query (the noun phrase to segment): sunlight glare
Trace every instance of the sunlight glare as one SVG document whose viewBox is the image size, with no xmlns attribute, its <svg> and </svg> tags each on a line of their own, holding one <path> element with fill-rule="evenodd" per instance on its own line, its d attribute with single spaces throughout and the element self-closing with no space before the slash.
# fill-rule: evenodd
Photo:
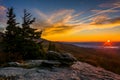
<svg viewBox="0 0 120 80">
<path fill-rule="evenodd" d="M 108 40 L 107 40 L 108 43 L 112 41 Z"/>
</svg>

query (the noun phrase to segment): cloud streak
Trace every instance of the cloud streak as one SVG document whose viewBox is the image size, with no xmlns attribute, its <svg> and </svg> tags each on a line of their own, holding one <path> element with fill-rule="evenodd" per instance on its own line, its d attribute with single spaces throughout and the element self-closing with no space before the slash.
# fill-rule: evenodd
<svg viewBox="0 0 120 80">
<path fill-rule="evenodd" d="M 108 29 L 116 27 L 120 27 L 120 15 L 119 17 L 111 18 L 107 15 L 98 15 L 100 16 L 96 16 L 92 18 L 90 18 L 90 22 L 89 23 L 85 23 L 77 25 L 75 26 L 78 26 L 73 29 L 74 32 L 72 33 L 76 33 L 81 31 L 82 30 L 87 30 L 100 29 Z"/>
<path fill-rule="evenodd" d="M 114 0 L 108 3 L 107 1 L 107 3 L 103 3 L 99 5 L 98 6 L 98 7 L 105 8 L 109 8 L 113 7 L 120 6 L 120 1 L 118 0 Z"/>
<path fill-rule="evenodd" d="M 105 10 L 103 10 L 94 14 L 83 18 L 78 21 L 82 21 L 81 22 L 77 24 L 81 24 L 88 21 L 89 19 L 101 14 L 108 12 L 117 8 L 120 8 L 120 6 L 116 6 Z"/>
<path fill-rule="evenodd" d="M 108 10 L 104 13 L 113 13 L 120 12 L 120 10 Z M 98 13 L 105 10 L 90 10 L 95 13 Z"/>
</svg>

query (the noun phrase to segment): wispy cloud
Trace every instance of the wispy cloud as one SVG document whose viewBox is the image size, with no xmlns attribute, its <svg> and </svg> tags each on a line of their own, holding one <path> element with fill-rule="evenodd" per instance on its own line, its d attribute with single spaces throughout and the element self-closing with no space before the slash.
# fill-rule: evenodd
<svg viewBox="0 0 120 80">
<path fill-rule="evenodd" d="M 40 22 L 41 24 L 41 21 L 45 22 L 45 27 L 47 23 L 48 25 L 52 24 L 51 25 L 58 23 L 57 24 L 59 23 L 60 24 L 68 24 L 69 22 L 69 24 L 73 21 L 77 21 L 74 19 L 82 14 L 83 13 L 75 14 L 73 13 L 76 11 L 72 10 L 63 9 L 65 10 L 59 10 L 55 12 L 53 12 L 53 13 L 48 15 L 39 10 L 36 9 L 35 11 L 39 16 L 39 18 L 37 22 L 38 24 Z M 43 24 L 42 25 L 43 27 Z"/>
<path fill-rule="evenodd" d="M 120 1 L 118 0 L 114 0 L 108 3 L 107 1 L 107 3 L 103 3 L 97 6 L 104 8 L 109 8 L 113 7 L 120 6 Z"/>
<path fill-rule="evenodd" d="M 99 14 L 98 13 L 102 14 L 100 13 L 115 13 L 120 12 L 120 10 L 117 8 L 120 8 L 120 1 L 119 0 L 115 0 L 108 3 L 107 1 L 107 3 L 103 3 L 97 6 L 103 9 L 95 9 L 91 10 L 91 12 Z M 107 8 L 109 9 L 106 9 Z"/>
<path fill-rule="evenodd" d="M 79 31 L 83 30 L 87 30 L 100 29 L 108 29 L 116 27 L 120 27 L 120 17 L 110 18 L 109 16 L 105 15 L 101 15 L 97 16 L 89 19 L 92 20 L 88 23 L 85 23 L 77 25 L 76 26 L 78 27 L 73 28 L 73 32 L 74 31 L 73 33 L 81 32 Z"/>
<path fill-rule="evenodd" d="M 113 4 L 115 6 L 120 6 L 120 1 Z"/>
<path fill-rule="evenodd" d="M 91 20 L 90 24 L 94 25 L 97 24 L 105 24 L 103 23 L 109 19 L 108 15 L 100 15 L 95 17 L 94 17 L 89 20 Z"/>
<path fill-rule="evenodd" d="M 90 19 L 95 17 L 99 15 L 108 13 L 113 12 L 115 13 L 116 11 L 116 13 L 120 11 L 118 10 L 114 10 L 120 8 L 120 6 L 117 6 L 103 10 L 91 10 L 92 12 L 96 12 L 94 14 L 81 18 L 78 20 L 76 20 L 76 24 L 82 24 L 88 22 L 89 22 Z"/>
<path fill-rule="evenodd" d="M 52 36 L 56 34 L 58 35 L 69 34 L 73 34 L 81 31 L 82 30 L 100 29 L 111 28 L 115 27 L 120 26 L 120 19 L 119 15 L 118 17 L 110 18 L 108 14 L 105 13 L 112 13 L 110 12 L 114 13 L 112 12 L 116 13 L 120 11 L 119 10 L 115 10 L 115 9 L 120 8 L 120 5 L 119 7 L 116 3 L 117 6 L 115 6 L 111 8 L 109 8 L 105 10 L 90 10 L 95 13 L 94 14 L 87 16 L 83 18 L 80 18 L 83 13 L 84 12 L 81 12 L 77 14 L 76 15 L 74 10 L 69 10 L 65 9 L 63 10 L 59 10 L 50 14 L 46 14 L 41 11 L 36 9 L 35 11 L 38 15 L 38 19 L 39 18 L 35 24 L 33 26 L 39 29 L 43 29 L 44 30 L 43 35 L 44 36 L 49 36 L 53 35 Z"/>
<path fill-rule="evenodd" d="M 119 24 L 120 26 L 119 22 L 120 24 L 120 17 L 118 17 L 112 18 L 112 19 L 105 16 L 100 16 L 102 17 L 99 16 L 97 17 L 95 17 L 91 23 L 92 25 L 95 24 L 95 25 L 100 24 Z"/>
<path fill-rule="evenodd" d="M 69 10 L 63 9 L 65 10 L 59 10 L 53 13 L 48 15 L 44 13 L 39 10 L 35 10 L 35 11 L 39 16 L 40 17 L 37 21 L 33 26 L 34 26 L 39 29 L 41 29 L 41 27 L 44 31 L 43 35 L 47 35 L 50 34 L 51 35 L 57 33 L 62 33 L 66 32 L 70 30 L 74 27 L 73 25 L 73 21 L 76 21 L 76 18 L 82 14 L 83 13 L 75 14 L 74 15 L 74 10 Z"/>
</svg>

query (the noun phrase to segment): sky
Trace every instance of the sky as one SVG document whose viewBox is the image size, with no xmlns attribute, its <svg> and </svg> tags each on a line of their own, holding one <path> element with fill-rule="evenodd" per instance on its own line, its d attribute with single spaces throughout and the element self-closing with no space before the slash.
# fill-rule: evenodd
<svg viewBox="0 0 120 80">
<path fill-rule="evenodd" d="M 55 41 L 74 42 L 98 42 L 110 40 L 113 41 L 120 41 L 120 0 L 0 0 L 0 31 L 4 31 L 4 30 L 6 26 L 6 20 L 7 22 L 6 14 L 7 8 L 12 7 L 14 8 L 14 11 L 17 17 L 16 18 L 17 22 L 22 23 L 23 10 L 26 9 L 36 18 L 36 22 L 31 26 L 39 30 L 43 30 L 42 38 L 44 38 L 48 40 Z"/>
</svg>

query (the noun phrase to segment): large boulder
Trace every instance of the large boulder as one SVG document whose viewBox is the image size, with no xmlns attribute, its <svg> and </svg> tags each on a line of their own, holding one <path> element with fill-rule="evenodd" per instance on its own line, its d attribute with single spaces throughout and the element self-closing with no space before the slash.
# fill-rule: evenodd
<svg viewBox="0 0 120 80">
<path fill-rule="evenodd" d="M 62 65 L 70 66 L 71 65 L 76 61 L 78 60 L 72 55 L 68 53 L 61 53 L 61 57 L 59 61 L 63 64 Z"/>
<path fill-rule="evenodd" d="M 60 53 L 53 51 L 48 51 L 46 55 L 48 60 L 58 60 L 62 57 Z"/>
<path fill-rule="evenodd" d="M 59 61 L 62 65 L 69 65 L 73 64 L 73 61 L 74 63 L 77 59 L 72 55 L 68 53 L 60 53 L 53 51 L 48 51 L 46 55 L 47 55 L 47 59 L 50 60 L 55 60 Z"/>
<path fill-rule="evenodd" d="M 76 59 L 72 54 L 66 53 L 61 53 L 61 58 L 59 59 L 64 60 L 70 62 L 76 61 Z"/>
</svg>

